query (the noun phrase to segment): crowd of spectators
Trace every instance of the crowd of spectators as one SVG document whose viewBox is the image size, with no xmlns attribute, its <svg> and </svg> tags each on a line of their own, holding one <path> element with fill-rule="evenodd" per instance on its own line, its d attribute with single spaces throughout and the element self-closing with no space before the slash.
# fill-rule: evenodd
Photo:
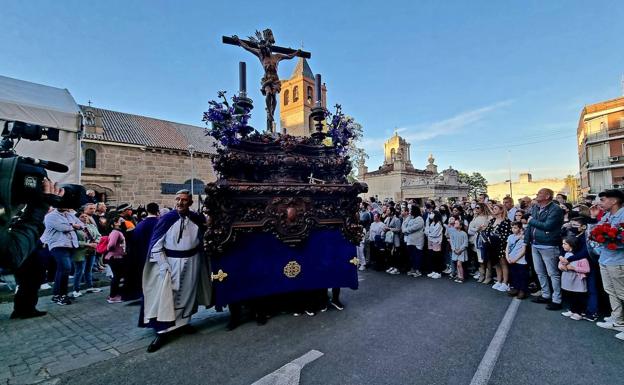
<svg viewBox="0 0 624 385">
<path fill-rule="evenodd" d="M 395 202 L 388 200 L 381 202 L 372 197 L 360 204 L 359 219 L 364 228 L 362 241 L 358 248 L 359 270 L 369 268 L 392 275 L 404 274 L 416 278 L 440 279 L 447 277 L 460 285 L 472 277 L 476 281 L 520 300 L 532 297 L 533 302 L 544 304 L 547 310 L 558 311 L 568 319 L 595 322 L 600 327 L 617 331 L 616 338 L 624 340 L 624 231 L 619 241 L 608 244 L 590 234 L 597 225 L 609 224 L 618 235 L 624 228 L 624 193 L 619 190 L 607 190 L 596 196 L 587 196 L 578 204 L 569 203 L 566 196 L 545 188 L 538 191 L 535 198 L 523 197 L 515 203 L 509 195 L 500 202 L 489 200 L 487 194 L 480 194 L 478 199 L 447 204 L 439 204 L 431 200 L 424 202 L 423 208 L 414 200 Z M 601 314 L 606 316 L 602 322 L 597 322 Z"/>
</svg>

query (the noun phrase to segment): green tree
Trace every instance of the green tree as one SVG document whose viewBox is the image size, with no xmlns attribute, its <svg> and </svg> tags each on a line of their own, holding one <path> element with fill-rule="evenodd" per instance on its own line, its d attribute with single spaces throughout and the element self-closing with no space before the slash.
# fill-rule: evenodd
<svg viewBox="0 0 624 385">
<path fill-rule="evenodd" d="M 459 181 L 468 185 L 469 187 L 469 198 L 476 199 L 478 195 L 487 191 L 487 181 L 479 172 L 474 172 L 470 175 L 466 173 L 459 172 Z"/>
</svg>

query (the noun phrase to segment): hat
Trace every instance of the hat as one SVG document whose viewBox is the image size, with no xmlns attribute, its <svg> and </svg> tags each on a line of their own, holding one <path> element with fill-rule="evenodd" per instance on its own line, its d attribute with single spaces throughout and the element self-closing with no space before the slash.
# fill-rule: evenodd
<svg viewBox="0 0 624 385">
<path fill-rule="evenodd" d="M 133 210 L 132 206 L 128 203 L 124 203 L 118 206 L 117 206 L 116 210 L 117 212 L 121 212 L 130 209 L 128 210 Z"/>
<path fill-rule="evenodd" d="M 615 189 L 608 189 L 598 194 L 599 197 L 614 198 L 616 198 L 620 200 L 620 202 L 624 202 L 624 194 L 621 190 Z"/>
</svg>

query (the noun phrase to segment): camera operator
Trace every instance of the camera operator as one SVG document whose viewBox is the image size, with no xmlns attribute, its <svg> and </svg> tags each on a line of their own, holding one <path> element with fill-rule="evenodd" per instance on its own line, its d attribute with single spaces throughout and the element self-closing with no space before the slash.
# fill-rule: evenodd
<svg viewBox="0 0 624 385">
<path fill-rule="evenodd" d="M 11 182 L 6 173 L 11 171 L 9 162 L 3 160 L 0 164 L 0 265 L 5 274 L 4 279 L 10 282 L 16 281 L 19 286 L 14 299 L 14 310 L 11 315 L 11 319 L 19 318 L 23 319 L 41 316 L 47 314 L 36 309 L 38 297 L 37 293 L 41 284 L 43 272 L 40 259 L 39 249 L 41 245 L 39 238 L 44 230 L 43 219 L 49 208 L 49 204 L 43 201 L 27 204 L 23 211 L 19 211 L 10 205 Z M 43 194 L 62 197 L 64 191 L 51 181 L 46 178 L 42 184 Z"/>
</svg>

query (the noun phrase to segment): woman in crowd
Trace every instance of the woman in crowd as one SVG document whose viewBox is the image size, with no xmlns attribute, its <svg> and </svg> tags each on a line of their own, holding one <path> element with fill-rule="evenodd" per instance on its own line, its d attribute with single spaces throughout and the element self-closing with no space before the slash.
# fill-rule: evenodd
<svg viewBox="0 0 624 385">
<path fill-rule="evenodd" d="M 399 268 L 400 264 L 399 258 L 400 248 L 400 241 L 401 221 L 396 214 L 396 209 L 393 207 L 389 207 L 388 211 L 388 215 L 384 221 L 385 226 L 384 231 L 385 229 L 386 256 L 388 256 L 388 261 L 389 269 L 385 271 L 390 274 L 400 274 Z"/>
<path fill-rule="evenodd" d="M 479 266 L 478 282 L 483 282 L 487 279 L 488 284 L 491 280 L 491 274 L 490 269 L 486 270 L 488 263 L 483 258 L 482 248 L 479 239 L 480 233 L 486 228 L 490 218 L 490 211 L 487 205 L 483 203 L 478 203 L 474 208 L 474 218 L 470 223 L 468 229 L 469 242 L 470 246 L 474 251 L 476 253 Z"/>
<path fill-rule="evenodd" d="M 375 270 L 380 271 L 383 269 L 383 253 L 385 252 L 384 231 L 385 225 L 381 220 L 381 216 L 379 213 L 375 212 L 373 216 L 373 223 L 371 223 L 369 234 L 369 238 L 371 253 L 371 262 Z"/>
<path fill-rule="evenodd" d="M 119 284 L 123 274 L 123 260 L 126 250 L 126 245 L 125 238 L 121 230 L 121 227 L 124 222 L 123 218 L 119 216 L 115 216 L 112 222 L 112 226 L 108 241 L 107 251 L 104 257 L 104 262 L 109 265 L 113 273 L 111 284 L 110 294 L 106 301 L 109 303 L 121 303 L 122 301 Z"/>
<path fill-rule="evenodd" d="M 83 212 L 77 214 L 78 219 L 86 226 L 82 229 L 76 230 L 79 246 L 74 252 L 73 256 L 74 270 L 74 287 L 72 295 L 75 299 L 83 294 L 80 291 L 80 284 L 83 274 L 84 274 L 88 292 L 97 292 L 101 290 L 93 287 L 92 272 L 93 262 L 95 253 L 95 249 L 99 240 L 99 233 L 95 224 L 91 224 L 92 220 L 88 214 Z"/>
<path fill-rule="evenodd" d="M 422 269 L 422 262 L 424 242 L 424 222 L 420 208 L 416 205 L 412 204 L 409 209 L 409 215 L 404 220 L 402 224 L 402 231 L 404 235 L 407 251 L 411 264 L 411 270 L 406 274 L 415 277 L 420 277 Z"/>
<path fill-rule="evenodd" d="M 426 271 L 429 271 L 428 277 L 435 279 L 441 278 L 441 273 L 442 269 L 441 266 L 444 262 L 442 252 L 443 228 L 442 217 L 438 211 L 434 211 L 428 215 L 425 235 L 427 236 L 428 246 L 428 251 L 425 260 L 426 262 L 425 266 Z"/>
<path fill-rule="evenodd" d="M 506 253 L 507 240 L 511 232 L 511 223 L 508 218 L 506 210 L 502 204 L 498 203 L 492 205 L 492 216 L 485 231 L 487 235 L 489 245 L 487 250 L 488 258 L 496 270 L 497 282 L 493 287 L 493 289 L 506 292 L 510 289 L 509 284 L 509 271 L 507 262 L 505 257 Z"/>
</svg>

